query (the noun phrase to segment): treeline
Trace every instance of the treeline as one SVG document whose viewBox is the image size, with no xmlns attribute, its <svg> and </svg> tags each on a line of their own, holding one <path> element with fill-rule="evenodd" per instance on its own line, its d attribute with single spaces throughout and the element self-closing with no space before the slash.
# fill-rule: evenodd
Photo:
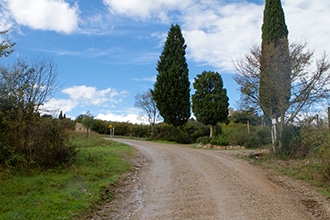
<svg viewBox="0 0 330 220">
<path fill-rule="evenodd" d="M 261 117 L 256 115 L 253 111 L 238 111 L 233 114 L 233 116 L 229 117 L 227 123 L 217 123 L 214 127 L 214 132 L 211 138 L 210 135 L 210 127 L 193 119 L 189 119 L 186 124 L 180 127 L 176 127 L 172 125 L 163 122 L 156 124 L 152 127 L 150 125 L 136 124 L 121 122 L 112 122 L 96 119 L 94 119 L 91 128 L 92 130 L 101 134 L 110 135 L 109 124 L 114 128 L 116 137 L 117 136 L 138 137 L 150 140 L 157 140 L 170 141 L 183 144 L 201 143 L 211 143 L 215 145 L 240 145 L 249 148 L 257 148 L 267 144 L 271 143 L 270 136 L 270 128 L 268 125 L 262 126 L 263 121 Z"/>
</svg>

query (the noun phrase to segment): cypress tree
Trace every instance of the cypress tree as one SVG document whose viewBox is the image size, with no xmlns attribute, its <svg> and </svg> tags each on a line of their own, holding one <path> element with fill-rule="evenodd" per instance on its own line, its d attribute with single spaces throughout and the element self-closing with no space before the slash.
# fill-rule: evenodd
<svg viewBox="0 0 330 220">
<path fill-rule="evenodd" d="M 185 55 L 186 44 L 181 32 L 180 25 L 172 25 L 170 29 L 162 52 L 157 65 L 158 74 L 152 95 L 155 101 L 160 114 L 164 118 L 164 122 L 171 124 L 177 127 L 185 124 L 188 120 L 190 116 L 190 84 L 188 76 L 188 66 L 186 62 Z"/>
<path fill-rule="evenodd" d="M 290 62 L 288 38 L 288 30 L 285 21 L 284 12 L 280 0 L 266 0 L 265 4 L 262 31 L 261 57 L 260 58 L 260 84 L 259 93 L 260 105 L 262 108 L 265 115 L 277 120 L 281 116 L 280 136 L 284 125 L 284 115 L 289 105 L 291 82 L 290 78 L 291 76 Z"/>
</svg>

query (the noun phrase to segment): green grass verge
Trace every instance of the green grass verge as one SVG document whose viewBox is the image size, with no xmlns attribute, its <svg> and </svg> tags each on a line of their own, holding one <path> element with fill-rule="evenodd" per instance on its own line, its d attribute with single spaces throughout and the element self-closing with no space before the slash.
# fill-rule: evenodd
<svg viewBox="0 0 330 220">
<path fill-rule="evenodd" d="M 303 180 L 318 188 L 321 193 L 328 198 L 330 198 L 330 181 L 324 178 L 324 167 L 325 165 L 321 163 L 319 159 L 315 158 L 294 159 L 288 160 L 290 159 L 284 160 L 278 159 L 272 155 L 265 155 L 267 156 L 256 159 L 252 159 L 247 157 L 244 157 L 252 163 L 260 166 L 264 168 L 273 170 L 276 174 L 283 175 L 287 175 L 292 177 L 296 179 Z"/>
<path fill-rule="evenodd" d="M 99 137 L 93 136 L 88 137 L 81 136 L 75 138 L 74 143 L 80 146 L 76 161 L 71 167 L 63 169 L 43 171 L 35 171 L 16 172 L 9 170 L 0 170 L 0 220 L 23 219 L 79 219 L 86 218 L 106 200 L 113 199 L 112 190 L 122 175 L 122 174 L 130 171 L 131 166 L 127 159 L 134 156 L 134 149 L 126 145 L 115 142 L 111 142 L 103 140 Z"/>
</svg>

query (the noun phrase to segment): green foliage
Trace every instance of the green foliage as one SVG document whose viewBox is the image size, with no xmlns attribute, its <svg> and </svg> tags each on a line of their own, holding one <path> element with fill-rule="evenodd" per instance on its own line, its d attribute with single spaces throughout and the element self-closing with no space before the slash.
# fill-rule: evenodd
<svg viewBox="0 0 330 220">
<path fill-rule="evenodd" d="M 153 139 L 160 140 L 168 141 L 173 142 L 184 144 L 192 143 L 193 140 L 192 139 L 190 135 L 182 128 L 175 127 L 172 125 L 171 125 L 164 123 L 160 123 L 155 126 L 155 130 L 154 134 Z"/>
<path fill-rule="evenodd" d="M 220 122 L 226 122 L 228 115 L 229 98 L 227 96 L 226 91 L 223 87 L 223 82 L 221 77 L 219 73 L 215 72 L 207 72 L 205 71 L 198 75 L 193 84 L 196 93 L 192 95 L 192 109 L 197 120 L 207 125 L 215 125 Z"/>
<path fill-rule="evenodd" d="M 298 157 L 303 157 L 308 155 L 317 151 L 325 145 L 327 144 L 329 135 L 329 130 L 326 128 L 316 128 L 312 126 L 302 126 L 300 131 L 300 135 L 301 143 L 300 148 L 297 149 Z"/>
<path fill-rule="evenodd" d="M 88 136 L 89 133 L 91 128 L 93 127 L 94 121 L 94 117 L 89 111 L 85 114 L 83 114 L 78 118 L 81 118 L 81 124 L 85 127 L 87 131 L 86 135 Z"/>
<path fill-rule="evenodd" d="M 261 148 L 264 146 L 266 146 L 271 143 L 271 132 L 270 127 L 266 126 L 259 126 L 252 129 L 252 130 L 248 137 L 244 146 L 251 149 Z"/>
<path fill-rule="evenodd" d="M 204 136 L 197 138 L 197 141 L 195 142 L 200 143 L 204 145 L 207 144 L 211 142 L 211 138 L 208 136 Z"/>
<path fill-rule="evenodd" d="M 69 119 L 58 120 L 54 120 L 50 117 L 40 117 L 39 110 L 40 106 L 50 97 L 56 88 L 55 82 L 56 76 L 56 68 L 50 59 L 45 58 L 41 59 L 37 59 L 32 62 L 27 62 L 19 59 L 15 64 L 7 67 L 3 66 L 0 69 L 0 152 L 2 155 L 0 158 L 0 165 L 19 169 L 34 168 L 50 168 L 62 165 L 68 165 L 74 160 L 76 152 L 74 148 L 66 143 L 67 137 L 66 129 L 70 128 L 72 125 Z"/>
<path fill-rule="evenodd" d="M 260 60 L 260 77 L 259 96 L 261 108 L 263 109 L 265 115 L 272 117 L 279 117 L 285 113 L 289 106 L 289 101 L 291 94 L 290 90 L 291 88 L 291 71 L 288 41 L 287 39 L 282 39 L 278 41 L 278 44 L 272 43 L 266 44 L 262 44 L 262 52 Z"/>
<path fill-rule="evenodd" d="M 230 142 L 229 141 L 227 136 L 223 135 L 215 135 L 217 136 L 213 136 L 210 141 L 210 142 L 212 145 L 225 146 L 229 145 Z"/>
<path fill-rule="evenodd" d="M 72 139 L 73 143 L 78 144 L 88 140 L 93 147 L 88 147 L 80 148 L 75 163 L 71 166 L 64 169 L 56 169 L 39 171 L 35 170 L 28 172 L 15 172 L 11 170 L 1 170 L 0 175 L 0 219 L 86 219 L 90 219 L 94 211 L 98 209 L 105 200 L 110 201 L 114 196 L 113 194 L 115 186 L 122 174 L 128 172 L 131 168 L 130 164 L 126 159 L 134 156 L 134 149 L 128 146 L 116 143 L 109 146 L 110 141 L 99 146 L 100 141 L 103 142 L 100 137 L 93 139 L 92 137 L 87 139 L 84 135 L 78 135 Z M 97 141 L 92 145 L 93 140 Z"/>
<path fill-rule="evenodd" d="M 152 95 L 155 101 L 160 114 L 164 118 L 164 122 L 174 125 L 175 127 L 184 125 L 188 120 L 190 116 L 190 84 L 188 74 L 188 66 L 186 62 L 185 55 L 186 44 L 181 32 L 181 29 L 179 25 L 172 25 L 170 29 L 161 55 L 157 65 L 157 69 L 158 73 L 156 81 Z"/>
<path fill-rule="evenodd" d="M 231 123 L 228 125 L 222 124 L 222 130 L 223 134 L 228 140 L 228 144 L 233 145 L 237 145 L 244 146 L 249 136 L 248 131 L 247 125 L 243 124 L 237 124 Z"/>
<path fill-rule="evenodd" d="M 288 156 L 292 158 L 301 158 L 306 156 L 309 152 L 308 153 L 309 149 L 303 149 L 302 146 L 300 130 L 301 130 L 300 127 L 296 127 L 296 126 L 291 125 L 285 127 L 282 134 L 282 153 L 281 151 L 282 156 Z"/>
<path fill-rule="evenodd" d="M 265 6 L 263 19 L 262 32 L 262 38 L 265 43 L 267 43 L 276 42 L 278 39 L 287 38 L 288 35 L 288 31 L 287 27 L 285 23 L 285 17 L 283 9 L 281 4 L 281 0 L 266 0 L 265 2 Z"/>
<path fill-rule="evenodd" d="M 12 139 L 9 134 L 3 134 L 4 138 L 1 142 L 0 149 L 1 156 L 0 159 L 0 164 L 9 167 L 18 169 L 37 168 L 51 168 L 59 166 L 66 166 L 70 164 L 74 161 L 76 153 L 77 152 L 74 146 L 68 143 L 68 131 L 64 128 L 65 124 L 62 124 L 60 120 L 56 120 L 47 118 L 43 118 L 30 124 L 23 130 L 21 134 L 16 134 L 16 140 Z"/>
<path fill-rule="evenodd" d="M 235 111 L 233 114 L 229 119 L 235 123 L 247 124 L 249 122 L 250 125 L 255 126 L 260 125 L 262 120 L 261 117 L 258 116 L 254 109 L 251 109 L 247 110 L 243 110 Z"/>
<path fill-rule="evenodd" d="M 260 82 L 259 95 L 261 106 L 265 114 L 271 117 L 276 116 L 277 117 L 282 114 L 287 110 L 290 96 L 290 90 L 291 86 L 290 75 L 289 49 L 287 36 L 289 35 L 285 21 L 283 9 L 280 0 L 266 0 L 262 30 L 262 46 L 260 62 L 260 67 L 261 71 L 260 76 Z"/>
<path fill-rule="evenodd" d="M 323 179 L 330 187 L 330 135 L 329 133 L 325 133 L 325 134 L 322 139 L 323 139 L 323 142 L 318 151 L 318 155 L 321 161 L 322 166 L 320 170 L 323 177 Z"/>
<path fill-rule="evenodd" d="M 206 136 L 209 134 L 209 127 L 202 123 L 194 120 L 189 120 L 185 126 L 183 128 L 184 132 L 187 133 L 193 142 L 196 142 L 199 137 Z"/>
<path fill-rule="evenodd" d="M 98 119 L 94 119 L 93 125 L 92 125 L 91 129 L 96 132 L 100 134 L 108 134 L 110 133 L 109 126 L 110 123 L 106 121 Z"/>
</svg>

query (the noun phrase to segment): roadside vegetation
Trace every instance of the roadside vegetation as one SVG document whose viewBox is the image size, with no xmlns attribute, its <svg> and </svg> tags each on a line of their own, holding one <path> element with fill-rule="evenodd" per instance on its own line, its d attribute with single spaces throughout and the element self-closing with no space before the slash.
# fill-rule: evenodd
<svg viewBox="0 0 330 220">
<path fill-rule="evenodd" d="M 0 219 L 61 219 L 86 219 L 105 202 L 114 198 L 114 194 L 113 190 L 123 174 L 129 172 L 131 168 L 129 160 L 134 156 L 134 149 L 128 146 L 102 139 L 99 135 L 91 135 L 87 138 L 85 134 L 80 134 L 72 133 L 69 139 L 72 145 L 77 146 L 76 160 L 70 165 L 64 168 L 57 168 L 44 170 L 40 169 L 19 170 L 15 170 L 7 168 L 1 168 L 0 173 Z"/>
</svg>

